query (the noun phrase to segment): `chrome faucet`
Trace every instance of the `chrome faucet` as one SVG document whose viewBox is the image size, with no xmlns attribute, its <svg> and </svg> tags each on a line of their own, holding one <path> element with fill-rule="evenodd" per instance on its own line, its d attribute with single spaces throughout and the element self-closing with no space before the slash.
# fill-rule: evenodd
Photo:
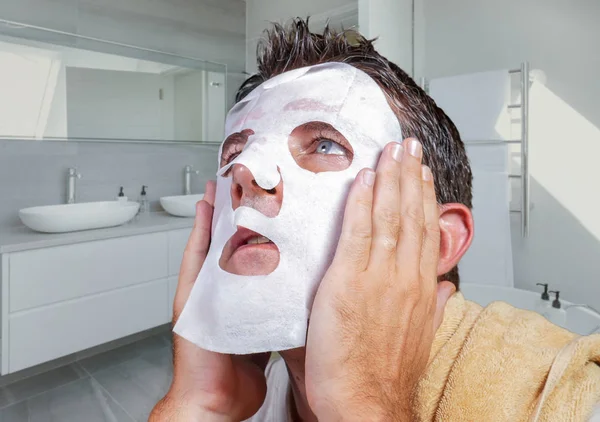
<svg viewBox="0 0 600 422">
<path fill-rule="evenodd" d="M 600 316 L 600 311 L 589 305 L 585 304 L 569 304 L 571 305 L 567 305 L 564 307 L 565 313 L 568 309 L 573 308 L 582 308 L 587 309 L 591 311 L 597 315 Z M 599 325 L 591 331 L 588 335 L 590 335 L 600 331 L 600 325 Z"/>
<path fill-rule="evenodd" d="M 191 175 L 194 174 L 198 175 L 200 171 L 196 170 L 193 170 L 192 166 L 190 165 L 186 165 L 184 169 L 184 195 L 191 195 Z"/>
<path fill-rule="evenodd" d="M 77 172 L 76 168 L 69 168 L 68 173 L 67 196 L 67 203 L 72 204 L 76 202 L 76 179 L 81 179 L 81 174 Z"/>
</svg>

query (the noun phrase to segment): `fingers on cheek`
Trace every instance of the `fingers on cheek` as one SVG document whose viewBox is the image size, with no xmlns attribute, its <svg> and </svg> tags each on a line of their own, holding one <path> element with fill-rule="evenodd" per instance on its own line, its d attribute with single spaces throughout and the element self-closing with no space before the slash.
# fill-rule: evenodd
<svg viewBox="0 0 600 422">
<path fill-rule="evenodd" d="M 338 258 L 355 263 L 359 267 L 364 267 L 368 261 L 369 250 L 371 243 L 372 231 L 373 186 L 375 179 L 375 174 L 371 169 L 366 169 L 359 173 L 350 193 L 346 209 L 340 242 L 340 246 L 342 254 Z"/>
<path fill-rule="evenodd" d="M 210 226 L 212 221 L 213 209 L 212 205 L 205 201 L 200 201 L 197 206 L 197 218 L 196 222 L 203 226 Z"/>
<path fill-rule="evenodd" d="M 206 188 L 205 186 L 206 191 L 205 193 L 208 197 L 209 198 L 214 198 L 216 191 L 216 181 L 212 180 L 206 183 Z"/>
<path fill-rule="evenodd" d="M 198 213 L 194 225 L 184 252 L 184 258 L 191 259 L 204 259 L 210 245 L 212 214 L 206 215 L 207 212 L 212 213 L 212 208 L 205 203 L 198 207 Z"/>
<path fill-rule="evenodd" d="M 423 206 L 421 202 L 415 200 L 415 203 L 405 204 L 400 215 L 400 236 L 403 241 L 419 241 L 414 245 L 420 245 L 422 240 L 423 229 L 425 222 Z"/>
<path fill-rule="evenodd" d="M 403 179 L 401 189 L 401 204 L 400 202 L 402 221 L 402 226 L 409 227 L 415 225 L 422 228 L 424 221 L 423 196 L 422 191 L 422 179 L 420 165 L 416 166 L 406 166 L 403 173 Z"/>
<path fill-rule="evenodd" d="M 425 221 L 423 231 L 423 244 L 421 260 L 421 277 L 423 281 L 424 298 L 427 302 L 429 319 L 434 319 L 437 311 L 437 271 L 439 256 L 440 240 L 439 217 L 438 207 L 435 196 L 435 190 L 432 178 L 431 171 L 427 166 L 423 166 L 422 170 L 423 204 Z"/>
<path fill-rule="evenodd" d="M 424 237 L 425 241 L 433 247 L 437 247 L 435 255 L 436 257 L 439 253 L 440 234 L 439 219 L 439 214 L 437 210 L 437 205 L 433 203 L 426 212 L 423 229 Z"/>
<path fill-rule="evenodd" d="M 377 220 L 382 226 L 383 241 L 386 244 L 390 242 L 395 246 L 401 223 L 399 203 L 400 197 L 400 190 L 398 181 L 399 177 L 399 172 L 390 172 L 384 173 L 381 188 L 378 193 L 378 197 L 376 201 L 377 209 Z"/>
<path fill-rule="evenodd" d="M 437 204 L 434 181 L 431 169 L 428 166 L 424 165 L 421 168 L 421 180 L 423 195 L 423 200 L 426 207 L 429 205 Z M 436 213 L 433 217 L 437 218 L 437 211 L 438 211 L 437 206 L 432 209 L 425 209 L 430 212 L 433 211 Z"/>
<path fill-rule="evenodd" d="M 377 170 L 377 182 L 376 189 L 384 195 L 393 195 L 394 198 L 398 198 L 400 186 L 401 164 L 395 161 L 388 156 L 382 158 L 382 161 Z"/>
<path fill-rule="evenodd" d="M 371 242 L 372 235 L 371 234 L 371 227 L 366 225 L 358 225 L 348 229 L 347 237 L 352 240 L 343 244 L 345 258 L 359 265 L 365 264 L 368 260 L 369 249 Z"/>
<path fill-rule="evenodd" d="M 400 225 L 399 248 L 400 256 L 410 256 L 412 259 L 414 253 L 421 248 L 422 240 L 422 230 L 424 223 L 424 218 L 420 156 L 413 155 L 410 151 L 414 151 L 414 147 L 411 147 L 412 140 L 406 140 L 405 145 L 407 152 L 403 158 L 400 177 L 400 198 L 399 202 L 400 214 Z"/>
<path fill-rule="evenodd" d="M 422 254 L 422 264 L 428 268 L 423 268 L 424 275 L 432 277 L 437 275 L 437 262 L 439 254 L 440 240 L 439 213 L 438 205 L 436 200 L 435 189 L 431 175 L 431 171 L 427 166 L 423 166 L 422 174 L 423 176 L 423 195 L 424 225 L 423 230 L 424 242 Z"/>
<path fill-rule="evenodd" d="M 392 142 L 386 146 L 379 161 L 376 172 L 377 172 L 377 181 L 376 188 L 378 189 L 382 188 L 385 190 L 398 190 L 398 180 L 400 173 L 402 156 L 404 155 L 404 149 L 402 145 L 396 142 Z"/>
<path fill-rule="evenodd" d="M 403 147 L 397 143 L 387 145 L 377 169 L 377 181 L 375 187 L 374 210 L 373 214 L 374 236 L 374 249 L 387 254 L 395 251 L 400 227 L 400 210 L 399 206 L 400 198 L 400 185 L 401 163 L 403 152 Z"/>
<path fill-rule="evenodd" d="M 393 254 L 396 250 L 398 238 L 398 234 L 401 229 L 400 222 L 401 220 L 399 212 L 388 208 L 378 210 L 376 218 L 381 229 L 374 240 L 375 246 L 380 250 L 390 254 Z"/>
</svg>

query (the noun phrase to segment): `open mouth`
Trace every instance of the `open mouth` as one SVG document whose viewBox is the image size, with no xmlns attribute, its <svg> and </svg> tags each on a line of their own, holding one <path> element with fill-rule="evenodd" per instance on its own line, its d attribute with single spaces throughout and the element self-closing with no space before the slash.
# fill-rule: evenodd
<svg viewBox="0 0 600 422">
<path fill-rule="evenodd" d="M 272 243 L 269 239 L 263 236 L 259 235 L 258 236 L 254 236 L 247 240 L 246 243 L 247 244 L 257 244 Z"/>
<path fill-rule="evenodd" d="M 271 240 L 264 236 L 258 233 L 243 227 L 238 227 L 238 229 L 234 235 L 231 238 L 228 243 L 231 247 L 233 254 L 239 249 L 248 246 L 256 245 L 273 244 Z"/>
<path fill-rule="evenodd" d="M 224 270 L 233 274 L 242 275 L 266 275 L 272 272 L 277 266 L 279 262 L 279 251 L 276 245 L 267 237 L 244 227 L 238 226 L 238 229 L 225 245 L 219 263 L 220 267 Z"/>
</svg>

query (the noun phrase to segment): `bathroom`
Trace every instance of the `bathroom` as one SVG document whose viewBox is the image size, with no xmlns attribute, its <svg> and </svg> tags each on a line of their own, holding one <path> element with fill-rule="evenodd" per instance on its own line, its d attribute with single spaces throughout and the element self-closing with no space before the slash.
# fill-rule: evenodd
<svg viewBox="0 0 600 422">
<path fill-rule="evenodd" d="M 461 265 L 463 295 L 484 306 L 498 299 L 542 314 L 554 323 L 582 335 L 600 332 L 600 292 L 600 227 L 598 209 L 596 157 L 600 154 L 598 59 L 600 5 L 588 0 L 525 1 L 359 0 L 284 1 L 262 0 L 1 0 L 0 7 L 0 278 L 2 284 L 0 358 L 0 421 L 145 421 L 172 381 L 171 319 L 181 260 L 207 180 L 215 180 L 227 111 L 234 105 L 237 89 L 256 69 L 256 44 L 268 24 L 311 15 L 311 29 L 357 27 L 367 38 L 379 37 L 375 47 L 414 78 L 454 120 L 466 144 L 474 175 L 476 240 Z"/>
</svg>

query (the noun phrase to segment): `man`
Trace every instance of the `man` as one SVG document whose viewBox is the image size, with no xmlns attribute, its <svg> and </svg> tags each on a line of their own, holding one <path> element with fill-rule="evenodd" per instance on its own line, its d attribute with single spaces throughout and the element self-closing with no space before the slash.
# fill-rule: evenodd
<svg viewBox="0 0 600 422">
<path fill-rule="evenodd" d="M 174 379 L 169 393 L 156 405 L 151 421 L 240 421 L 289 421 L 530 420 L 587 420 L 600 395 L 600 338 L 578 338 L 535 315 L 500 304 L 483 309 L 454 294 L 459 283 L 457 264 L 471 243 L 473 230 L 471 214 L 471 172 L 459 134 L 444 112 L 400 69 L 375 52 L 371 43 L 353 32 L 337 34 L 328 30 L 321 36 L 309 33 L 306 21 L 296 20 L 288 30 L 277 25 L 268 33 L 259 58 L 259 72 L 240 87 L 239 102 L 262 83 L 294 69 L 331 62 L 344 62 L 369 75 L 384 93 L 407 138 L 401 143 L 392 142 L 384 148 L 376 170 L 363 169 L 349 191 L 339 243 L 332 262 L 320 285 L 311 310 L 306 347 L 280 351 L 283 360 L 273 361 L 263 373 L 269 355 L 240 356 L 206 351 L 176 335 L 174 339 Z M 288 137 L 289 151 L 299 166 L 314 173 L 339 171 L 351 164 L 353 152 L 342 131 L 316 120 L 297 127 Z M 231 134 L 224 142 L 220 166 L 231 180 L 231 206 L 245 205 L 271 218 L 279 213 L 286 184 L 265 190 L 249 167 L 235 161 L 254 134 L 248 128 Z M 179 317 L 209 248 L 215 186 L 208 184 L 184 258 L 174 308 L 174 321 Z M 223 249 L 219 266 L 229 274 L 250 275 L 270 274 L 280 262 L 276 246 L 261 238 L 240 253 L 234 236 Z"/>
</svg>

